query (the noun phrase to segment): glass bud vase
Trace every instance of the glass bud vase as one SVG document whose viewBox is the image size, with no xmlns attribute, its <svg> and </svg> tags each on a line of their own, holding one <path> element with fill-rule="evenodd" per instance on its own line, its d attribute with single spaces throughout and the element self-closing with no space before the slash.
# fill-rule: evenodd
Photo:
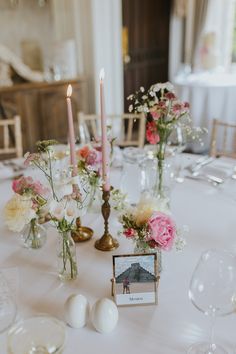
<svg viewBox="0 0 236 354">
<path fill-rule="evenodd" d="M 161 249 L 157 248 L 151 248 L 146 241 L 139 240 L 135 242 L 134 253 L 137 254 L 141 254 L 156 253 L 157 255 L 157 266 L 158 266 L 157 270 L 158 274 L 160 274 L 162 270 L 162 253 Z"/>
<path fill-rule="evenodd" d="M 46 230 L 44 226 L 38 223 L 37 219 L 32 219 L 29 224 L 26 225 L 22 232 L 21 237 L 23 241 L 23 245 L 27 248 L 32 249 L 38 249 L 42 247 L 43 247 L 46 242 L 47 234 Z"/>
<path fill-rule="evenodd" d="M 76 279 L 78 274 L 76 256 L 76 249 L 75 244 L 71 236 L 71 232 L 69 231 L 65 231 L 63 232 L 59 231 L 58 244 L 57 254 L 58 258 L 58 264 L 59 278 L 63 281 Z"/>
</svg>

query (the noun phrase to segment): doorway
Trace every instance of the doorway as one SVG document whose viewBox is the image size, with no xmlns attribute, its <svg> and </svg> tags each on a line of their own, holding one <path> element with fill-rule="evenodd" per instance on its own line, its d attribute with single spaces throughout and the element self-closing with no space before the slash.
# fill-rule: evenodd
<svg viewBox="0 0 236 354">
<path fill-rule="evenodd" d="M 124 68 L 124 111 L 128 112 L 129 103 L 126 98 L 137 90 L 142 86 L 146 89 L 150 87 L 154 83 L 167 81 L 168 77 L 169 34 L 170 11 L 171 7 L 171 0 L 122 0 L 122 20 L 123 24 L 122 37 L 123 56 Z"/>
</svg>

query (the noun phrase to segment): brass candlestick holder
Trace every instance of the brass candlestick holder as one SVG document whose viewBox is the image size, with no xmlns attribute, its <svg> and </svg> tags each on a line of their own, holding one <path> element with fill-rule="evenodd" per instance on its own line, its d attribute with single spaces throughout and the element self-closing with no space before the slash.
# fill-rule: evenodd
<svg viewBox="0 0 236 354">
<path fill-rule="evenodd" d="M 102 237 L 98 240 L 95 243 L 95 248 L 102 251 L 110 251 L 114 250 L 118 248 L 119 244 L 117 240 L 113 238 L 109 232 L 108 222 L 110 214 L 110 206 L 109 201 L 110 195 L 110 191 L 103 191 L 102 197 L 104 201 L 104 202 L 101 209 L 104 220 L 104 233 Z"/>
<path fill-rule="evenodd" d="M 94 232 L 93 231 L 91 228 L 84 226 L 81 225 L 81 221 L 79 216 L 77 219 L 76 217 L 76 229 L 71 232 L 71 235 L 75 243 L 84 242 L 90 240 L 92 237 Z"/>
</svg>

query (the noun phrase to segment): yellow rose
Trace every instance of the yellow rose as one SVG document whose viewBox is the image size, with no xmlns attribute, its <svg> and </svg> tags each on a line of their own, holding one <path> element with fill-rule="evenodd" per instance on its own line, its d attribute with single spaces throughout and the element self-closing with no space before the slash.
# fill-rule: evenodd
<svg viewBox="0 0 236 354">
<path fill-rule="evenodd" d="M 6 224 L 11 231 L 18 232 L 22 231 L 25 225 L 29 223 L 31 219 L 35 218 L 36 217 L 36 213 L 34 209 L 32 208 L 33 204 L 31 199 L 17 194 L 15 194 L 7 203 L 4 209 L 4 216 Z"/>
</svg>

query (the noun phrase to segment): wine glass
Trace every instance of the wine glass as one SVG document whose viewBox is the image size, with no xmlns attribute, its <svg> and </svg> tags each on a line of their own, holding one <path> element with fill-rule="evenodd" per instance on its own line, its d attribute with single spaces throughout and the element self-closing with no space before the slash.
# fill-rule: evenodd
<svg viewBox="0 0 236 354">
<path fill-rule="evenodd" d="M 211 331 L 211 337 L 209 342 L 193 344 L 188 350 L 188 354 L 227 354 L 226 350 L 214 342 L 213 327 L 216 317 L 228 315 L 235 311 L 236 305 L 235 301 L 236 297 L 236 256 L 228 251 L 220 250 L 206 250 L 201 256 L 192 276 L 189 289 L 189 297 L 195 307 L 206 315 L 210 317 L 212 322 Z"/>
<path fill-rule="evenodd" d="M 0 270 L 0 333 L 3 332 L 11 326 L 14 321 L 16 317 L 17 311 L 17 307 L 15 302 L 14 297 L 2 272 Z"/>
<path fill-rule="evenodd" d="M 186 148 L 186 136 L 185 129 L 179 125 L 178 125 L 176 126 L 175 126 L 170 135 L 168 139 L 168 145 L 171 155 L 175 157 L 174 162 L 175 176 L 175 180 L 180 183 L 184 182 L 184 178 L 182 174 L 183 168 L 182 158 L 181 154 Z"/>
<path fill-rule="evenodd" d="M 66 341 L 66 327 L 64 323 L 60 321 L 55 318 L 42 314 L 43 315 L 38 315 L 21 320 L 11 327 L 8 333 L 8 352 L 12 354 L 62 354 Z"/>
</svg>

